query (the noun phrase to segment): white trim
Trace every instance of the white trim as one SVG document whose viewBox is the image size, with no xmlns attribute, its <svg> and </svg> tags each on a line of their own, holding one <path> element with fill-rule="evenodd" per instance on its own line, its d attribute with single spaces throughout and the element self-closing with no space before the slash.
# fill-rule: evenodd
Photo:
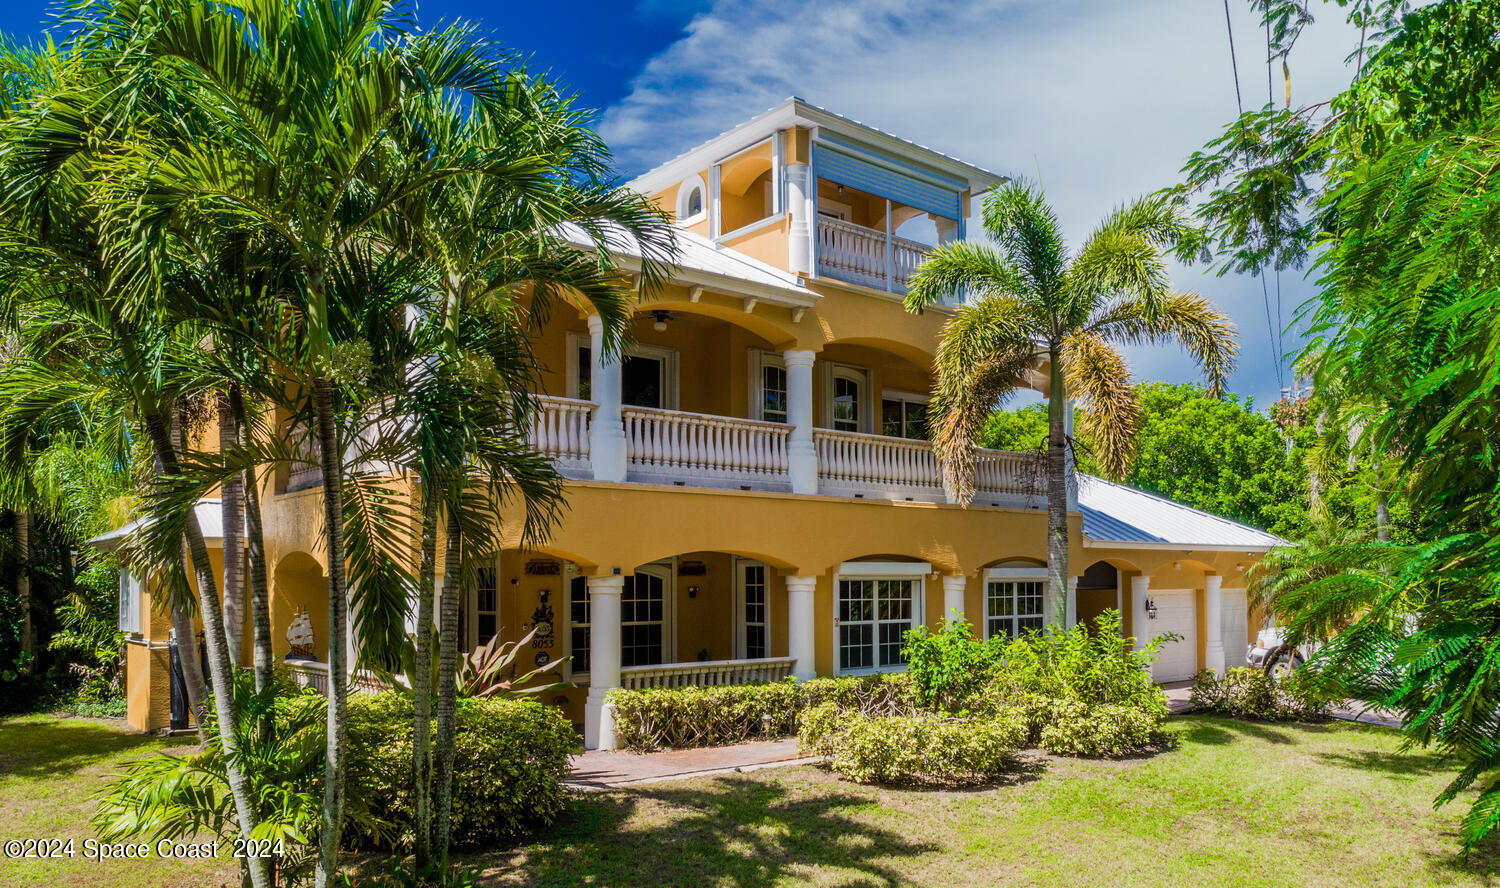
<svg viewBox="0 0 1500 888">
<path fill-rule="evenodd" d="M 924 562 L 843 562 L 832 578 L 833 614 L 831 629 L 834 675 L 862 675 L 904 671 L 906 665 L 878 666 L 880 641 L 878 633 L 879 623 L 878 615 L 868 623 L 872 626 L 875 665 L 865 668 L 845 669 L 840 664 L 842 658 L 839 615 L 840 597 L 840 585 L 843 580 L 901 580 L 913 583 L 910 628 L 926 625 L 925 593 L 928 578 L 931 574 L 931 564 Z"/>
<path fill-rule="evenodd" d="M 679 184 L 676 200 L 676 223 L 685 226 L 695 224 L 706 218 L 709 205 L 709 191 L 701 176 L 696 173 L 692 173 Z M 687 198 L 695 187 L 700 191 L 701 207 L 698 213 L 689 215 L 687 211 Z"/>
<path fill-rule="evenodd" d="M 572 562 L 565 562 L 563 570 L 562 607 L 561 621 L 557 619 L 555 610 L 554 631 L 562 633 L 562 652 L 567 661 L 563 676 L 566 680 L 579 685 L 588 686 L 590 674 L 586 671 L 574 671 L 576 661 L 573 656 L 572 637 L 573 624 L 572 613 L 572 588 L 575 580 L 583 580 L 586 597 L 588 593 L 588 578 L 580 573 Z M 588 625 L 592 633 L 592 618 Z M 557 623 L 561 623 L 561 629 L 557 628 Z"/>
<path fill-rule="evenodd" d="M 677 662 L 676 604 L 677 588 L 677 557 L 638 566 L 632 571 L 631 578 L 643 574 L 661 579 L 663 583 L 662 644 L 661 664 Z M 626 624 L 624 616 L 624 595 L 622 587 L 621 597 L 622 607 L 621 616 L 622 644 L 621 667 L 626 668 L 623 663 L 623 631 Z"/>
<path fill-rule="evenodd" d="M 764 368 L 768 366 L 780 368 L 786 375 L 787 369 L 784 357 L 777 352 L 752 347 L 748 350 L 749 370 L 749 399 L 751 418 L 763 421 L 790 423 L 790 375 L 785 376 L 786 394 L 788 401 L 787 415 L 779 420 L 768 420 L 764 415 Z"/>
<path fill-rule="evenodd" d="M 842 563 L 836 571 L 836 578 L 848 577 L 857 578 L 925 578 L 934 572 L 929 562 L 878 562 L 852 561 Z"/>
<path fill-rule="evenodd" d="M 1038 578 L 1047 579 L 1049 570 L 1044 566 L 1035 566 L 1033 567 L 998 568 L 989 568 L 985 570 L 984 577 L 986 582 L 992 579 L 1000 580 L 1013 579 L 1031 579 Z"/>
<path fill-rule="evenodd" d="M 980 636 L 987 640 L 994 636 L 990 627 L 991 620 L 1008 620 L 1015 631 L 1019 634 L 1019 620 L 1023 617 L 1027 619 L 1040 620 L 1045 628 L 1047 604 L 1046 597 L 1047 568 L 992 568 L 985 571 L 981 586 L 980 617 Z M 1016 614 L 1017 589 L 1011 588 L 1012 614 L 1002 617 L 991 617 L 989 605 L 991 584 L 1018 584 L 1024 582 L 1041 584 L 1040 590 L 1042 611 L 1036 614 Z"/>
<path fill-rule="evenodd" d="M 747 224 L 737 229 L 720 235 L 715 238 L 715 244 L 720 244 L 736 238 L 780 223 L 786 214 L 773 212 L 772 214 Z"/>
<path fill-rule="evenodd" d="M 138 577 L 129 570 L 121 569 L 118 575 L 117 628 L 129 636 L 138 636 L 143 634 L 142 585 Z"/>
<path fill-rule="evenodd" d="M 852 204 L 819 196 L 817 200 L 816 211 L 818 215 L 826 215 L 841 221 L 848 221 L 852 211 Z"/>
<path fill-rule="evenodd" d="M 823 427 L 839 431 L 854 431 L 859 433 L 870 434 L 872 429 L 871 388 L 871 375 L 869 369 L 856 365 L 828 361 L 820 363 L 825 368 L 823 408 L 824 418 Z M 859 388 L 857 429 L 838 429 L 834 424 L 835 380 L 842 377 L 858 384 Z"/>
</svg>

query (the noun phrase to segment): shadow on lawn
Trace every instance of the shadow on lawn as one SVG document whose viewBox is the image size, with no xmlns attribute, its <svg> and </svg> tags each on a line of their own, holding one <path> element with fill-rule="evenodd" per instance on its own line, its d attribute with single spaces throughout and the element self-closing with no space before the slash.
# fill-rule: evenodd
<svg viewBox="0 0 1500 888">
<path fill-rule="evenodd" d="M 0 773 L 17 777 L 49 777 L 108 758 L 133 747 L 150 745 L 154 739 L 148 736 L 123 732 L 106 725 L 39 717 L 21 717 L 0 720 Z"/>
<path fill-rule="evenodd" d="M 1419 751 L 1391 752 L 1366 750 L 1345 752 L 1320 752 L 1316 754 L 1318 759 L 1330 765 L 1356 770 L 1378 772 L 1395 777 L 1418 778 L 1434 774 L 1455 772 L 1456 768 L 1446 764 L 1436 755 Z"/>
<path fill-rule="evenodd" d="M 877 803 L 871 795 L 856 795 L 836 786 L 817 787 L 810 795 L 792 798 L 781 782 L 727 776 L 693 789 L 633 790 L 627 794 L 591 795 L 580 798 L 539 846 L 532 846 L 486 868 L 481 884 L 659 886 L 730 884 L 743 888 L 772 885 L 803 867 L 831 867 L 846 871 L 840 884 L 854 886 L 893 886 L 903 881 L 901 870 L 887 861 L 937 851 L 938 844 L 912 840 L 895 821 L 890 829 L 866 823 L 852 815 Z M 495 861 L 488 855 L 460 865 Z"/>
</svg>

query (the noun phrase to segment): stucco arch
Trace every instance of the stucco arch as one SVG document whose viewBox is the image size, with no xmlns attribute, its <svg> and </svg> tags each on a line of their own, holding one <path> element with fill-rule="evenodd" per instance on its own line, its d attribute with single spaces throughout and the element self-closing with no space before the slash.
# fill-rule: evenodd
<svg viewBox="0 0 1500 888">
<path fill-rule="evenodd" d="M 674 551 L 664 552 L 653 557 L 646 557 L 623 569 L 624 573 L 630 573 L 635 567 L 702 552 L 740 557 L 761 562 L 778 571 L 785 572 L 795 572 L 797 566 L 783 558 L 752 550 L 729 546 L 709 546 L 684 548 L 680 546 L 673 546 Z"/>
<path fill-rule="evenodd" d="M 326 663 L 329 643 L 328 620 L 328 580 L 322 564 L 313 554 L 303 551 L 293 551 L 280 558 L 274 565 L 270 579 L 270 598 L 271 624 L 279 629 L 271 634 L 273 655 L 280 658 L 287 654 L 290 646 L 286 631 L 300 611 L 306 611 L 311 623 L 314 639 L 313 647 L 316 658 Z"/>
<path fill-rule="evenodd" d="M 737 195 L 744 195 L 753 183 L 772 171 L 772 159 L 768 153 L 751 152 L 729 160 L 720 166 L 720 187 L 722 192 Z"/>
<path fill-rule="evenodd" d="M 894 339 L 874 337 L 845 337 L 830 340 L 824 343 L 824 347 L 839 345 L 855 346 L 869 348 L 890 353 L 910 363 L 925 373 L 931 373 L 935 359 L 935 354 L 915 344 Z"/>
<path fill-rule="evenodd" d="M 793 347 L 797 344 L 797 332 L 791 328 L 790 312 L 781 311 L 786 315 L 784 324 L 772 316 L 773 308 L 758 308 L 746 313 L 743 300 L 704 293 L 697 302 L 672 294 L 639 304 L 633 313 L 636 318 L 649 317 L 654 310 L 701 316 L 725 322 L 759 336 L 771 349 L 780 350 Z"/>
</svg>

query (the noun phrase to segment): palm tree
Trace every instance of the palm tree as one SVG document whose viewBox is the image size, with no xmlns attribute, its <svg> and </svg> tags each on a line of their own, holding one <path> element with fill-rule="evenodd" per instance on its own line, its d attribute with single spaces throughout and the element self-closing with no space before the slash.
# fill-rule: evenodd
<svg viewBox="0 0 1500 888">
<path fill-rule="evenodd" d="M 1237 350 L 1232 323 L 1200 295 L 1173 291 L 1166 266 L 1169 255 L 1187 262 L 1202 250 L 1203 237 L 1177 205 L 1162 195 L 1142 198 L 1109 214 L 1074 256 L 1068 251 L 1055 214 L 1040 191 L 1019 182 L 993 191 L 984 201 L 982 224 L 995 246 L 956 241 L 933 249 L 910 281 L 906 309 L 919 313 L 933 304 L 968 298 L 946 324 L 938 353 L 930 417 L 947 493 L 955 502 L 970 503 L 974 494 L 974 443 L 986 417 L 1042 360 L 1048 379 L 1049 429 L 1046 467 L 1048 512 L 1048 619 L 1059 622 L 1065 613 L 1068 549 L 1067 502 L 1069 461 L 1065 414 L 1068 398 L 1077 395 L 1087 403 L 1080 430 L 1098 446 L 1097 460 L 1107 475 L 1123 476 L 1131 457 L 1141 413 L 1119 345 L 1178 341 L 1204 369 L 1211 392 L 1221 392 Z"/>
</svg>

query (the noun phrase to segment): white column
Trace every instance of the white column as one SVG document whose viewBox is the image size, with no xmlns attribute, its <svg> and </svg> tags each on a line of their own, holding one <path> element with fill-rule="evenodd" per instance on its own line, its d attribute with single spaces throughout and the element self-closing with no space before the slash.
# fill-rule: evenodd
<svg viewBox="0 0 1500 888">
<path fill-rule="evenodd" d="M 1221 591 L 1222 577 L 1208 574 L 1205 578 L 1205 667 L 1221 677 L 1225 671 L 1226 659 L 1222 636 L 1222 623 L 1221 619 L 1222 605 Z"/>
<path fill-rule="evenodd" d="M 597 315 L 590 315 L 587 320 L 590 337 L 591 377 L 591 398 L 598 404 L 591 422 L 589 435 L 590 452 L 594 478 L 603 481 L 624 481 L 626 474 L 626 451 L 621 409 L 621 364 L 615 360 L 606 360 L 602 319 Z"/>
<path fill-rule="evenodd" d="M 590 598 L 590 653 L 589 686 L 585 707 L 585 746 L 590 749 L 615 749 L 614 709 L 604 701 L 608 693 L 620 685 L 621 644 L 621 596 L 624 579 L 622 575 L 588 577 L 587 581 Z"/>
<path fill-rule="evenodd" d="M 944 597 L 944 604 L 943 619 L 944 623 L 954 619 L 962 619 L 965 609 L 964 597 L 966 585 L 966 577 L 962 575 L 943 575 L 942 582 Z"/>
<path fill-rule="evenodd" d="M 1077 624 L 1077 589 L 1079 578 L 1075 576 L 1068 578 L 1067 583 L 1066 609 L 1065 616 L 1065 626 L 1070 629 Z"/>
<path fill-rule="evenodd" d="M 793 492 L 800 494 L 816 494 L 818 490 L 818 465 L 812 434 L 813 424 L 813 374 L 814 352 L 806 349 L 791 349 L 782 352 L 787 378 L 788 422 L 793 426 L 788 443 L 788 456 L 789 474 Z"/>
<path fill-rule="evenodd" d="M 949 243 L 957 238 L 959 225 L 957 221 L 941 216 L 928 214 L 933 221 L 937 231 L 939 245 Z"/>
<path fill-rule="evenodd" d="M 787 207 L 790 217 L 788 248 L 788 269 L 793 273 L 812 273 L 813 242 L 815 217 L 812 207 L 816 197 L 815 192 L 816 185 L 811 174 L 811 168 L 806 164 L 787 164 L 786 169 L 787 193 Z"/>
<path fill-rule="evenodd" d="M 1132 596 L 1131 603 L 1133 619 L 1133 630 L 1136 650 L 1142 650 L 1153 636 L 1147 624 L 1148 620 L 1145 604 L 1149 593 L 1149 577 L 1143 576 L 1131 577 Z"/>
<path fill-rule="evenodd" d="M 788 644 L 789 656 L 796 658 L 792 674 L 798 681 L 816 677 L 815 656 L 815 599 L 816 577 L 804 576 L 786 576 L 785 580 L 788 600 Z"/>
</svg>

